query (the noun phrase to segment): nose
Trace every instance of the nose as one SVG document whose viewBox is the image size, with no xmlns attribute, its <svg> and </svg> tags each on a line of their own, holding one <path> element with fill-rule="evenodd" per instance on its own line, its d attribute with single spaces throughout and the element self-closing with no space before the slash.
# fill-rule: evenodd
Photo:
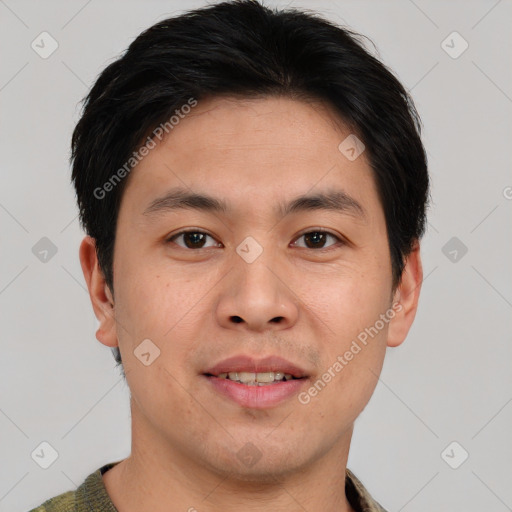
<svg viewBox="0 0 512 512">
<path fill-rule="evenodd" d="M 250 330 L 256 332 L 268 330 L 279 330 L 288 328 L 296 323 L 299 313 L 299 300 L 290 287 L 290 274 L 284 270 L 284 264 L 279 265 L 275 258 L 271 258 L 270 254 L 264 252 L 254 261 L 249 263 L 237 255 L 234 255 L 234 264 L 223 282 L 222 288 L 216 309 L 216 313 L 219 324 L 224 327 Z"/>
</svg>

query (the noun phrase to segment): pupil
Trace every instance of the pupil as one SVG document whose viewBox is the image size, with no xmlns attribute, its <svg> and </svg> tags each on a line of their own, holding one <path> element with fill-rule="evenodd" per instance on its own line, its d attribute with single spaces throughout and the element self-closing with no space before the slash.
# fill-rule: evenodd
<svg viewBox="0 0 512 512">
<path fill-rule="evenodd" d="M 202 240 L 204 243 L 204 234 L 195 232 L 185 233 L 185 241 L 192 240 L 192 246 L 194 247 L 198 247 L 197 242 L 201 242 Z M 202 247 L 203 244 L 199 244 L 199 247 Z M 186 241 L 186 245 L 188 246 L 189 245 Z"/>
<path fill-rule="evenodd" d="M 313 232 L 310 234 L 306 234 L 305 237 L 306 241 L 313 239 L 313 244 L 316 248 L 316 244 L 320 243 L 322 246 L 325 242 L 326 233 Z"/>
</svg>

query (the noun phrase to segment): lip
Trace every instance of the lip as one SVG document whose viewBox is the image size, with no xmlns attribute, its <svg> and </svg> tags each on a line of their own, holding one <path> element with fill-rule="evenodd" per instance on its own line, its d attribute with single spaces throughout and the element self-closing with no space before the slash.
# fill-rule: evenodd
<svg viewBox="0 0 512 512">
<path fill-rule="evenodd" d="M 262 409 L 275 407 L 296 394 L 309 380 L 305 370 L 286 360 L 276 356 L 272 356 L 261 359 L 257 359 L 247 356 L 242 355 L 232 357 L 220 362 L 203 373 L 203 377 L 207 379 L 213 391 L 233 401 L 243 408 Z M 232 371 L 240 371 L 257 373 L 264 372 L 278 371 L 291 374 L 295 379 L 275 383 L 262 386 L 252 386 L 217 377 L 221 373 L 228 373 Z"/>
</svg>

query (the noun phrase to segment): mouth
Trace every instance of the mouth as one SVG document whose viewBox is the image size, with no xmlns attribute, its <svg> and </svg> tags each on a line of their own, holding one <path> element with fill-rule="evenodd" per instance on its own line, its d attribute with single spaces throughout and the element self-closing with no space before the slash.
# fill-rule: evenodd
<svg viewBox="0 0 512 512">
<path fill-rule="evenodd" d="M 308 380 L 308 375 L 305 370 L 286 360 L 278 357 L 269 357 L 262 359 L 256 359 L 246 356 L 235 356 L 219 363 L 205 371 L 202 375 L 207 378 L 212 390 L 223 397 L 243 407 L 259 409 L 274 407 L 298 393 Z"/>
<path fill-rule="evenodd" d="M 290 381 L 288 380 L 299 379 L 288 373 L 268 371 L 269 372 L 255 372 L 235 371 L 233 372 L 224 372 L 217 375 L 210 374 L 206 374 L 207 376 L 216 377 L 220 379 L 229 379 L 229 380 L 250 386 L 264 386 L 273 384 L 277 382 Z"/>
</svg>

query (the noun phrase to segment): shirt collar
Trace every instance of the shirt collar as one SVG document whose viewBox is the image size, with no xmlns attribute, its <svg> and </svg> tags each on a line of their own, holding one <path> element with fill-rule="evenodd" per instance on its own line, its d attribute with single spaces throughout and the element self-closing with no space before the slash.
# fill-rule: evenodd
<svg viewBox="0 0 512 512">
<path fill-rule="evenodd" d="M 347 468 L 346 470 L 345 488 L 347 499 L 352 507 L 356 512 L 387 512 L 377 501 L 375 501 L 359 479 Z"/>
</svg>

